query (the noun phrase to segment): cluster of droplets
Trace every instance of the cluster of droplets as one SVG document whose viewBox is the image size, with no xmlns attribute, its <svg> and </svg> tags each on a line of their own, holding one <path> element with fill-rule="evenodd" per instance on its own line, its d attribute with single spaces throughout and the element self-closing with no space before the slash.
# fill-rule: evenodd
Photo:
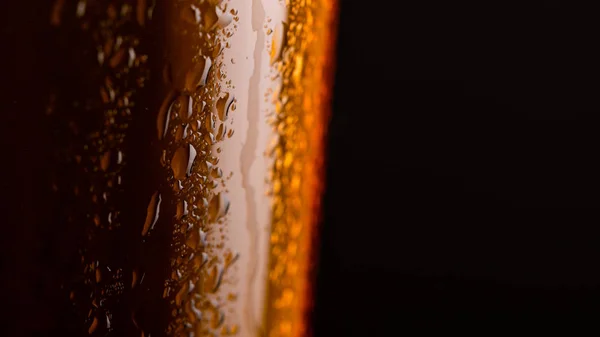
<svg viewBox="0 0 600 337">
<path fill-rule="evenodd" d="M 121 218 L 123 187 L 122 173 L 127 161 L 124 144 L 139 90 L 144 87 L 149 78 L 147 63 L 149 57 L 139 51 L 140 42 L 138 33 L 152 13 L 151 1 L 135 0 L 106 1 L 92 0 L 64 1 L 55 0 L 50 23 L 60 29 L 64 22 L 69 22 L 76 26 L 82 45 L 81 53 L 89 73 L 82 76 L 91 90 L 82 90 L 81 95 L 73 94 L 64 98 L 71 102 L 66 111 L 57 111 L 55 106 L 56 96 L 52 95 L 47 113 L 56 117 L 60 125 L 67 125 L 72 137 L 59 162 L 74 162 L 75 170 L 72 184 L 57 180 L 53 187 L 56 192 L 71 185 L 75 203 L 67 220 L 85 228 L 86 236 L 80 255 L 83 277 L 73 285 L 70 298 L 77 309 L 85 319 L 86 331 L 90 334 L 103 335 L 113 330 L 112 321 L 113 312 L 126 288 L 126 277 L 123 267 L 110 265 L 108 254 L 104 254 L 99 246 L 109 241 L 122 226 Z M 63 28 L 67 32 L 73 26 Z"/>
<path fill-rule="evenodd" d="M 238 254 L 225 248 L 227 214 L 230 206 L 225 185 L 231 175 L 226 175 L 219 166 L 220 143 L 233 135 L 231 114 L 236 108 L 235 99 L 222 85 L 231 86 L 224 71 L 222 56 L 223 49 L 228 47 L 227 38 L 233 34 L 230 23 L 237 20 L 236 12 L 212 0 L 197 0 L 175 3 L 172 9 L 181 20 L 172 38 L 176 44 L 191 43 L 192 60 L 181 60 L 190 57 L 190 51 L 176 57 L 167 55 L 168 60 L 162 75 L 167 92 L 157 115 L 157 139 L 162 149 L 160 159 L 164 180 L 151 199 L 141 236 L 151 236 L 160 211 L 161 200 L 168 200 L 176 211 L 173 220 L 171 263 L 171 273 L 165 281 L 163 296 L 171 305 L 172 320 L 167 328 L 167 334 L 174 336 L 224 336 L 236 334 L 238 328 L 232 319 L 226 319 L 228 304 L 235 299 L 236 294 L 224 294 L 221 287 Z"/>
<path fill-rule="evenodd" d="M 329 50 L 333 1 L 325 0 L 306 1 L 300 0 L 285 0 L 287 11 L 286 22 L 276 23 L 273 27 L 265 26 L 266 32 L 272 38 L 267 46 L 272 67 L 272 80 L 278 81 L 279 87 L 266 93 L 264 99 L 275 107 L 268 117 L 276 135 L 267 152 L 273 159 L 273 165 L 268 177 L 270 188 L 268 193 L 272 198 L 272 224 L 270 238 L 266 335 L 270 337 L 301 336 L 306 334 L 306 311 L 310 272 L 311 247 L 321 185 L 321 165 L 325 116 L 324 109 L 329 84 L 324 75 L 330 55 Z"/>
</svg>

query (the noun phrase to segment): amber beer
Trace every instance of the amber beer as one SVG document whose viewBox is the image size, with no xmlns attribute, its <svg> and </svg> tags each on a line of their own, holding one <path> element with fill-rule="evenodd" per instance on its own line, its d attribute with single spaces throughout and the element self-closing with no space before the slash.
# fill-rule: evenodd
<svg viewBox="0 0 600 337">
<path fill-rule="evenodd" d="M 48 9 L 47 57 L 44 116 L 52 154 L 48 163 L 52 198 L 48 223 L 61 229 L 64 250 L 71 263 L 61 277 L 61 290 L 71 304 L 67 325 L 80 336 L 304 336 L 308 334 L 319 205 L 323 179 L 323 141 L 328 112 L 335 12 L 335 0 L 53 0 Z"/>
</svg>

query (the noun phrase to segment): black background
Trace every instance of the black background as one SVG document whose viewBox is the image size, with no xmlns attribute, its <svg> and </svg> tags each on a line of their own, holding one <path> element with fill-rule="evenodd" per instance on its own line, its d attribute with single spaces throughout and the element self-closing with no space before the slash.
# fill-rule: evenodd
<svg viewBox="0 0 600 337">
<path fill-rule="evenodd" d="M 479 336 L 559 333 L 570 336 L 584 336 L 600 331 L 600 235 L 598 213 L 600 191 L 598 159 L 599 97 L 598 16 L 592 5 L 566 1 L 385 1 L 341 0 L 333 110 L 329 133 L 326 184 L 314 324 L 315 336 L 411 336 L 454 333 Z M 45 238 L 53 229 L 39 227 L 45 215 L 26 192 L 35 188 L 45 160 L 35 156 L 45 145 L 28 136 L 45 128 L 26 114 L 43 105 L 43 98 L 36 95 L 36 57 L 44 54 L 34 36 L 42 36 L 13 13 L 27 11 L 28 1 L 2 1 L 3 77 L 2 81 L 2 141 L 4 160 L 1 177 L 3 223 L 1 235 L 0 325 L 11 337 L 54 326 L 56 288 L 43 282 L 55 267 L 36 258 L 46 256 Z M 45 19 L 46 12 L 31 11 L 32 23 Z"/>
<path fill-rule="evenodd" d="M 567 1 L 413 1 L 375 2 L 341 0 L 333 112 L 329 134 L 327 179 L 315 327 L 316 336 L 413 336 L 432 333 L 454 333 L 479 335 L 558 332 L 581 336 L 576 330 L 585 328 L 598 333 L 600 294 L 598 207 L 599 203 L 598 136 L 598 56 L 595 45 L 598 22 L 587 7 Z"/>
</svg>

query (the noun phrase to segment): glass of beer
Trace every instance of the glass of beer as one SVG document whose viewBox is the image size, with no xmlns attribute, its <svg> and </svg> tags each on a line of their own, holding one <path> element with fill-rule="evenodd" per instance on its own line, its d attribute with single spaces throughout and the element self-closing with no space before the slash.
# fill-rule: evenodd
<svg viewBox="0 0 600 337">
<path fill-rule="evenodd" d="M 328 119 L 336 11 L 335 0 L 54 0 L 32 5 L 45 22 L 37 23 L 44 48 L 34 75 L 43 104 L 39 106 L 41 150 L 47 153 L 42 173 L 48 180 L 37 188 L 48 190 L 40 225 L 53 228 L 61 236 L 47 239 L 60 249 L 62 267 L 55 278 L 68 312 L 62 315 L 61 332 L 81 336 L 202 336 L 295 337 L 308 335 L 323 175 L 324 136 Z"/>
</svg>

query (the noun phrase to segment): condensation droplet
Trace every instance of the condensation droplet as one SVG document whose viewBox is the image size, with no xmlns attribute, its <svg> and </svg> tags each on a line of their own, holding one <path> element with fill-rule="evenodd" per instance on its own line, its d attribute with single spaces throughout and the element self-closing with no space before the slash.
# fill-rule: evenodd
<svg viewBox="0 0 600 337">
<path fill-rule="evenodd" d="M 233 96 L 228 93 L 225 93 L 223 97 L 221 97 L 216 101 L 215 105 L 215 109 L 220 120 L 222 121 L 226 121 L 228 117 L 230 107 L 234 99 Z"/>
<path fill-rule="evenodd" d="M 147 5 L 145 0 L 142 0 L 137 2 L 136 11 L 136 18 L 139 25 L 143 27 L 145 24 L 146 13 L 147 9 Z"/>
<path fill-rule="evenodd" d="M 201 199 L 200 197 L 197 203 L 197 207 L 203 209 L 204 209 L 208 208 L 209 204 L 209 203 L 207 199 L 202 197 Z"/>
<path fill-rule="evenodd" d="M 213 119 L 211 115 L 207 115 L 205 118 L 205 123 L 206 129 L 210 132 L 214 131 L 214 130 L 216 126 L 215 120 Z"/>
<path fill-rule="evenodd" d="M 223 193 L 217 193 L 211 200 L 209 206 L 209 221 L 213 222 L 218 220 L 227 214 L 230 206 L 230 202 Z"/>
<path fill-rule="evenodd" d="M 186 73 L 185 77 L 184 90 L 190 92 L 194 92 L 197 88 L 205 85 L 207 80 L 210 69 L 212 65 L 212 59 L 206 56 L 203 56 L 196 61 L 189 71 Z"/>
<path fill-rule="evenodd" d="M 136 58 L 136 54 L 134 49 L 133 48 L 129 48 L 128 51 L 128 66 L 131 67 L 132 67 L 134 63 Z"/>
<path fill-rule="evenodd" d="M 198 248 L 200 241 L 200 234 L 198 230 L 192 230 L 188 235 L 186 242 L 186 245 L 192 249 L 195 250 Z"/>
<path fill-rule="evenodd" d="M 193 5 L 191 5 L 191 6 L 187 8 L 183 8 L 181 12 L 181 17 L 184 21 L 189 23 L 192 24 L 199 24 L 201 19 L 201 12 L 199 8 Z"/>
<path fill-rule="evenodd" d="M 177 306 L 181 306 L 183 300 L 186 295 L 187 295 L 189 287 L 189 283 L 187 282 L 185 282 L 181 287 L 175 297 L 175 302 Z"/>
<path fill-rule="evenodd" d="M 204 134 L 204 140 L 205 140 L 207 144 L 211 145 L 216 143 L 216 141 L 215 137 L 212 133 L 208 132 Z"/>
<path fill-rule="evenodd" d="M 80 0 L 77 4 L 76 12 L 76 16 L 79 18 L 83 17 L 85 15 L 86 9 L 86 0 Z"/>
<path fill-rule="evenodd" d="M 223 176 L 223 172 L 221 168 L 216 167 L 215 169 L 214 167 L 211 173 L 211 176 L 214 178 L 221 178 Z"/>
<path fill-rule="evenodd" d="M 185 178 L 190 172 L 197 153 L 194 147 L 190 144 L 178 148 L 175 152 L 171 161 L 171 167 L 175 178 L 180 180 Z"/>
<path fill-rule="evenodd" d="M 210 293 L 215 293 L 221 285 L 224 271 L 224 267 L 220 264 L 212 266 L 207 274 L 205 280 L 205 284 L 206 286 L 205 291 L 212 292 Z"/>
<path fill-rule="evenodd" d="M 192 260 L 192 267 L 195 272 L 199 271 L 207 262 L 208 260 L 208 256 L 205 252 L 195 256 Z M 199 240 L 198 245 L 199 243 L 202 247 L 203 246 L 205 245 L 205 241 L 203 241 L 203 233 L 200 229 L 199 232 Z M 189 242 L 192 244 L 194 243 Z"/>
<path fill-rule="evenodd" d="M 99 323 L 97 318 L 96 316 L 88 329 L 88 334 L 93 334 L 97 328 Z"/>
<path fill-rule="evenodd" d="M 280 60 L 284 43 L 285 43 L 285 39 L 287 32 L 287 23 L 279 22 L 275 27 L 272 36 L 270 55 L 270 61 L 271 65 Z"/>
<path fill-rule="evenodd" d="M 134 269 L 132 273 L 132 277 L 131 288 L 134 288 L 137 283 L 139 277 L 138 275 L 138 271 Z"/>
<path fill-rule="evenodd" d="M 141 233 L 144 237 L 148 232 L 149 230 L 153 229 L 159 217 L 160 209 L 160 205 L 162 200 L 161 195 L 156 191 L 152 196 L 147 209 L 146 219 Z"/>
<path fill-rule="evenodd" d="M 105 57 L 104 54 L 104 52 L 100 49 L 99 51 L 98 49 L 97 56 L 97 60 L 99 64 L 99 65 L 103 65 Z"/>
<path fill-rule="evenodd" d="M 183 200 L 177 204 L 176 214 L 176 218 L 179 220 L 188 214 L 188 203 L 184 200 Z"/>
<path fill-rule="evenodd" d="M 201 161 L 200 164 L 200 168 L 201 172 L 203 175 L 207 175 L 211 172 L 213 165 L 213 164 L 207 161 Z"/>
<path fill-rule="evenodd" d="M 157 117 L 157 123 L 158 139 L 162 139 L 166 135 L 169 125 L 171 109 L 173 101 L 176 95 L 175 91 L 171 91 L 162 103 Z"/>
<path fill-rule="evenodd" d="M 217 24 L 220 28 L 224 28 L 228 26 L 233 20 L 233 16 L 229 13 L 221 11 L 221 9 L 217 7 L 216 11 L 218 16 Z"/>
<path fill-rule="evenodd" d="M 96 268 L 95 273 L 95 277 L 96 283 L 100 283 L 102 279 L 102 273 L 100 268 Z"/>
<path fill-rule="evenodd" d="M 181 107 L 180 108 L 180 116 L 186 119 L 188 119 L 192 116 L 193 110 L 193 99 L 191 96 L 187 95 L 181 95 L 179 99 Z"/>
<path fill-rule="evenodd" d="M 109 60 L 109 65 L 111 68 L 115 68 L 120 65 L 123 61 L 125 57 L 125 49 L 118 49 Z M 115 47 L 118 48 L 118 45 Z"/>
<path fill-rule="evenodd" d="M 220 310 L 218 310 L 217 306 L 213 304 L 213 312 L 212 316 L 210 320 L 210 324 L 211 328 L 216 329 L 220 327 L 224 321 L 224 313 Z"/>
<path fill-rule="evenodd" d="M 227 127 L 223 124 L 221 124 L 217 133 L 216 139 L 219 141 L 223 139 L 226 133 Z"/>
<path fill-rule="evenodd" d="M 103 171 L 107 171 L 109 167 L 111 159 L 111 153 L 110 151 L 106 151 L 101 158 L 100 163 L 100 167 Z"/>
</svg>

